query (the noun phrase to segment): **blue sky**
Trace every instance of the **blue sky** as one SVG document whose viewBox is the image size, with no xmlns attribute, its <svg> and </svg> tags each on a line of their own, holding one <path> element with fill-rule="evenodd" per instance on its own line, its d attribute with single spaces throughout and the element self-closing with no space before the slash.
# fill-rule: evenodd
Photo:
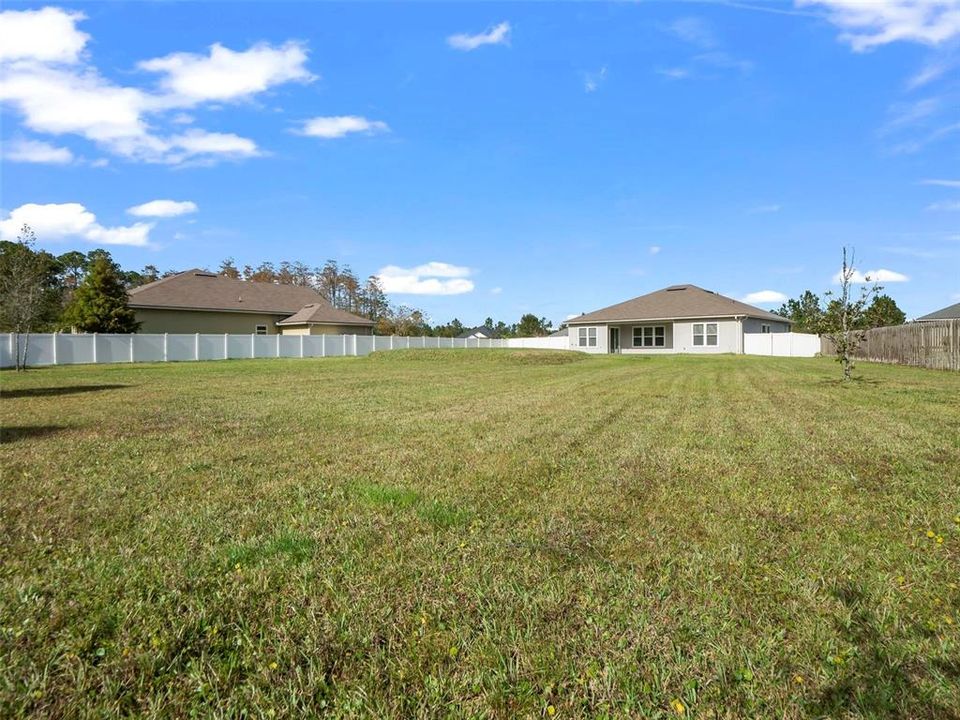
<svg viewBox="0 0 960 720">
<path fill-rule="evenodd" d="M 160 3 L 7 4 L 0 16 L 0 88 L 3 152 L 0 180 L 0 234 L 11 239 L 25 220 L 36 228 L 41 246 L 57 253 L 106 246 L 124 267 L 213 268 L 230 255 L 240 264 L 298 259 L 314 266 L 334 258 L 362 275 L 381 273 L 393 300 L 424 308 L 434 320 L 516 319 L 526 311 L 560 320 L 675 283 L 689 282 L 770 308 L 806 289 L 829 290 L 843 244 L 855 246 L 860 269 L 874 272 L 910 317 L 960 300 L 960 0 L 936 0 L 919 8 L 907 0 L 794 2 L 645 2 L 626 4 L 478 4 Z"/>
</svg>

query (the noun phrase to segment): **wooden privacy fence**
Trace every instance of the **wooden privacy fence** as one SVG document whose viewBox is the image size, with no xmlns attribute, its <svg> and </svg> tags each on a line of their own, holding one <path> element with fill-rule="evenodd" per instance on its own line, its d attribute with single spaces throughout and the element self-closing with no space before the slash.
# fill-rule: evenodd
<svg viewBox="0 0 960 720">
<path fill-rule="evenodd" d="M 863 360 L 908 365 L 935 369 L 960 371 L 960 319 L 910 323 L 905 325 L 877 328 L 867 331 L 865 339 L 853 357 Z M 825 336 L 822 340 L 822 355 L 834 355 L 833 345 Z"/>
</svg>

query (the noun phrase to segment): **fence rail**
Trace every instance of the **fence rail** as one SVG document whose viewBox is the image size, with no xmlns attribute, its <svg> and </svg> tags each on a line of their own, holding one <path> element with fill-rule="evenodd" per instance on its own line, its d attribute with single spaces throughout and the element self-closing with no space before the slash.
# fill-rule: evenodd
<svg viewBox="0 0 960 720">
<path fill-rule="evenodd" d="M 26 366 L 101 363 L 161 362 L 285 357 L 289 358 L 363 356 L 379 350 L 418 348 L 498 348 L 503 347 L 557 349 L 567 349 L 567 338 L 470 339 L 427 337 L 337 335 L 161 334 L 30 334 L 27 346 Z M 0 367 L 14 367 L 18 341 L 14 334 L 0 334 Z M 20 348 L 27 338 L 21 334 L 19 340 Z"/>
<path fill-rule="evenodd" d="M 863 360 L 908 365 L 935 369 L 960 371 L 960 319 L 910 323 L 904 325 L 870 329 L 853 357 Z M 834 355 L 833 344 L 825 336 L 822 340 L 822 351 L 824 355 Z"/>
</svg>

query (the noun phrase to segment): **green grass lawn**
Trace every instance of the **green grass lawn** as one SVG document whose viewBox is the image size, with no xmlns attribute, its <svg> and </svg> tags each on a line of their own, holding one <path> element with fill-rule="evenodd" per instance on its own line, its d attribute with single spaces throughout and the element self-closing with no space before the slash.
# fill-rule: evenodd
<svg viewBox="0 0 960 720">
<path fill-rule="evenodd" d="M 63 367 L 3 374 L 0 523 L 0 716 L 142 716 L 621 717 L 771 718 L 848 717 L 958 718 L 960 710 L 960 374 L 863 363 L 861 381 L 841 387 L 839 366 L 827 360 L 732 357 L 592 357 L 550 352 L 449 350 L 386 353 L 364 358 Z"/>
</svg>

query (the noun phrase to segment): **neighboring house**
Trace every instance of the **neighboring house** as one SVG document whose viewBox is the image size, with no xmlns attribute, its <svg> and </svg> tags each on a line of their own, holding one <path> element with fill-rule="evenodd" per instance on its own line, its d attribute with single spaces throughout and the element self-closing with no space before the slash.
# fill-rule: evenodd
<svg viewBox="0 0 960 720">
<path fill-rule="evenodd" d="M 372 335 L 374 322 L 335 308 L 312 289 L 298 286 L 237 280 L 194 268 L 133 289 L 129 293 L 129 306 L 135 310 L 141 333 L 347 334 Z"/>
<path fill-rule="evenodd" d="M 791 320 L 693 285 L 676 285 L 568 320 L 570 349 L 595 353 L 744 353 L 744 333 L 782 333 L 791 331 Z"/>
<path fill-rule="evenodd" d="M 457 338 L 462 339 L 493 339 L 499 337 L 490 327 L 483 325 L 465 331 L 458 335 Z"/>
<path fill-rule="evenodd" d="M 568 330 L 567 326 L 562 328 L 549 334 L 547 337 L 555 338 L 564 337 L 568 337 Z"/>
<path fill-rule="evenodd" d="M 923 316 L 916 318 L 915 322 L 929 322 L 956 319 L 960 319 L 960 302 Z"/>
</svg>

